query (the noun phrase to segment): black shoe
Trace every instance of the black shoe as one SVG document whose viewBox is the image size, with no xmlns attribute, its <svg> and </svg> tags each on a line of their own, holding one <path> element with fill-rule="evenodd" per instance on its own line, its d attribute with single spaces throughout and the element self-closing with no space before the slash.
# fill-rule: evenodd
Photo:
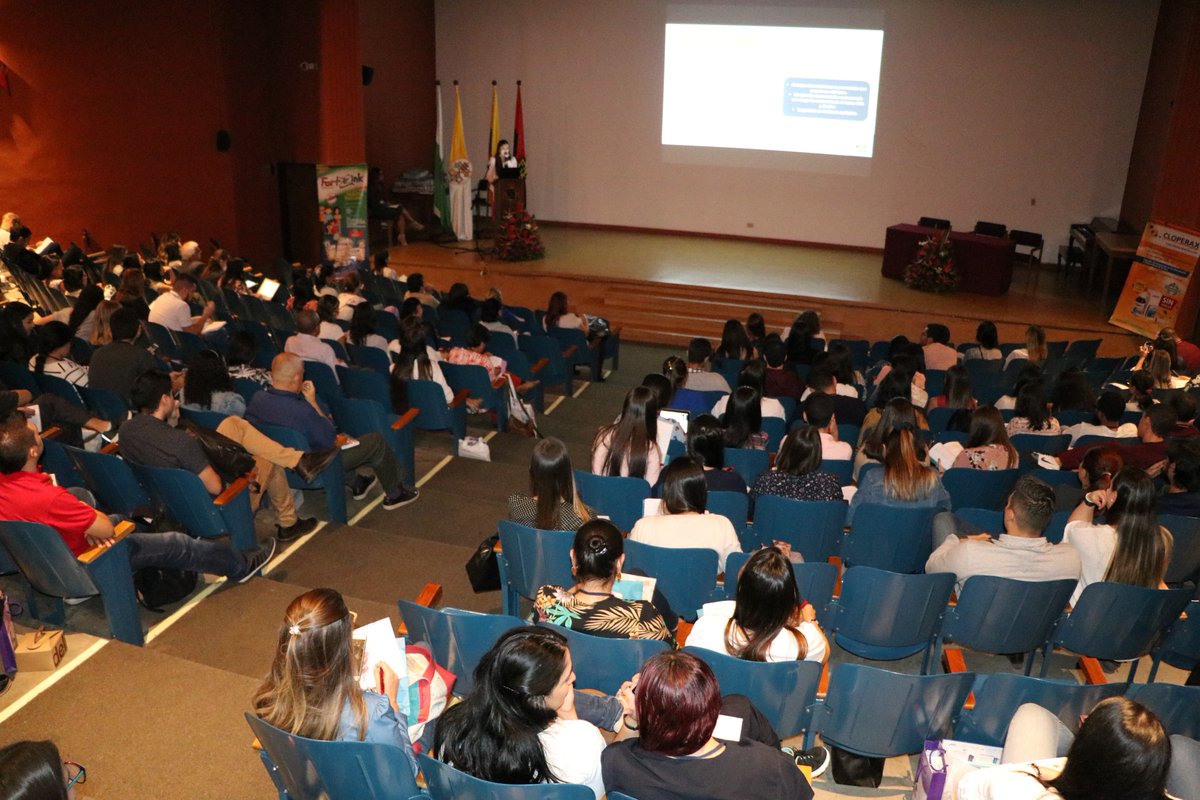
<svg viewBox="0 0 1200 800">
<path fill-rule="evenodd" d="M 294 468 L 295 472 L 307 483 L 313 483 L 317 481 L 320 475 L 341 452 L 337 446 L 324 450 L 309 452 L 304 454 Z"/>
<path fill-rule="evenodd" d="M 276 539 L 281 542 L 287 542 L 295 539 L 312 532 L 318 526 L 318 520 L 314 518 L 300 518 L 290 526 L 286 527 L 276 524 Z"/>
<path fill-rule="evenodd" d="M 826 771 L 831 761 L 831 753 L 829 749 L 821 745 L 817 745 L 811 749 L 794 753 L 794 760 L 797 766 L 806 766 L 811 768 L 811 778 L 818 778 Z"/>
<path fill-rule="evenodd" d="M 247 573 L 236 582 L 240 584 L 244 583 L 261 573 L 262 569 L 273 557 L 276 551 L 277 543 L 273 538 L 269 542 L 259 547 L 248 560 L 247 569 Z"/>
<path fill-rule="evenodd" d="M 409 490 L 402 487 L 387 495 L 382 503 L 382 507 L 386 510 L 392 510 L 414 502 L 419 496 L 419 492 L 415 490 Z"/>
<path fill-rule="evenodd" d="M 355 500 L 362 500 L 368 493 L 378 482 L 377 477 L 373 475 L 360 475 L 356 477 L 352 486 L 352 495 Z"/>
</svg>

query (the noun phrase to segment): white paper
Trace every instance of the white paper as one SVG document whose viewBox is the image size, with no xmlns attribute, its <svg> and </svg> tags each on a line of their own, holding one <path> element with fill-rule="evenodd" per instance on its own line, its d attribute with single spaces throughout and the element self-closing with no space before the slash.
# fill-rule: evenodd
<svg viewBox="0 0 1200 800">
<path fill-rule="evenodd" d="M 407 675 L 407 662 L 404 651 L 404 637 L 397 638 L 394 633 L 394 627 L 390 619 L 384 618 L 358 628 L 353 631 L 353 638 L 364 642 L 363 670 L 360 676 L 360 687 L 365 690 L 380 691 L 378 668 L 382 663 L 391 668 L 400 679 L 400 685 L 397 692 L 397 703 L 407 715 L 408 704 Z"/>
<path fill-rule="evenodd" d="M 279 282 L 269 278 L 264 278 L 262 283 L 255 294 L 266 301 L 272 301 L 280 287 Z"/>
<path fill-rule="evenodd" d="M 740 741 L 742 735 L 743 721 L 741 718 L 719 714 L 712 733 L 712 737 L 721 740 L 735 742 Z"/>
<path fill-rule="evenodd" d="M 226 324 L 226 322 L 222 320 L 210 320 L 202 327 L 202 335 L 210 333 L 214 331 L 222 329 Z"/>
<path fill-rule="evenodd" d="M 857 491 L 857 486 L 850 485 L 841 487 L 841 490 L 843 495 L 843 499 L 848 502 L 852 500 Z"/>
<path fill-rule="evenodd" d="M 943 472 L 951 468 L 960 453 L 964 450 L 964 446 L 958 442 L 950 441 L 952 442 L 940 442 L 935 444 L 930 448 L 929 453 L 930 458 L 935 461 L 940 470 Z"/>
</svg>

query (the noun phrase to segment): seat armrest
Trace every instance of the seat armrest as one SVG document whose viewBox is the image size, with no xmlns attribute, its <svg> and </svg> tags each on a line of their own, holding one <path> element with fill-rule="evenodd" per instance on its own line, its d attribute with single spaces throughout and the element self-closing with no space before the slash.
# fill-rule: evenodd
<svg viewBox="0 0 1200 800">
<path fill-rule="evenodd" d="M 457 392 L 452 400 L 448 405 L 449 408 L 453 408 L 463 404 L 471 394 L 468 389 L 462 389 Z"/>
<path fill-rule="evenodd" d="M 419 415 L 419 409 L 415 408 L 410 408 L 407 412 L 396 420 L 391 426 L 393 430 L 400 430 L 407 426 L 411 422 Z"/>
<path fill-rule="evenodd" d="M 113 537 L 104 544 L 92 548 L 79 555 L 77 559 L 80 563 L 89 564 L 94 562 L 115 544 L 123 539 L 135 530 L 135 526 L 133 522 L 127 520 L 119 523 L 115 526 L 115 532 Z"/>
<path fill-rule="evenodd" d="M 441 602 L 443 592 L 443 588 L 441 584 L 431 582 L 426 584 L 422 590 L 418 595 L 414 602 L 418 605 L 432 608 Z M 407 626 L 402 622 L 397 628 L 397 636 L 407 636 Z"/>
<path fill-rule="evenodd" d="M 534 364 L 531 368 L 531 373 L 537 374 L 549 364 L 549 358 L 542 358 Z"/>
<path fill-rule="evenodd" d="M 53 426 L 40 433 L 41 438 L 46 439 L 57 439 L 62 434 L 62 430 L 58 426 Z"/>
<path fill-rule="evenodd" d="M 119 455 L 119 442 L 110 442 L 101 448 L 100 452 L 107 455 Z"/>
<path fill-rule="evenodd" d="M 213 500 L 213 504 L 219 507 L 222 507 L 228 504 L 242 491 L 248 488 L 249 482 L 245 476 L 238 478 L 230 484 Z"/>
<path fill-rule="evenodd" d="M 577 350 L 577 345 L 571 345 L 563 350 L 562 354 L 564 358 L 569 358 L 573 357 Z"/>
</svg>

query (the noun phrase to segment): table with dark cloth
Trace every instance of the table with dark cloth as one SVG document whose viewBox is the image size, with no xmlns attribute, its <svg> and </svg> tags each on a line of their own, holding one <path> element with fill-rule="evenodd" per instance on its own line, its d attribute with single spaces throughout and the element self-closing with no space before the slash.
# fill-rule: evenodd
<svg viewBox="0 0 1200 800">
<path fill-rule="evenodd" d="M 1001 295 L 1007 293 L 1011 280 L 1015 243 L 1010 239 L 965 232 L 950 232 L 954 262 L 960 276 L 959 291 L 991 295 Z M 937 232 L 934 228 L 908 224 L 889 226 L 886 233 L 882 273 L 886 277 L 902 280 L 905 268 L 916 258 L 920 242 Z"/>
</svg>

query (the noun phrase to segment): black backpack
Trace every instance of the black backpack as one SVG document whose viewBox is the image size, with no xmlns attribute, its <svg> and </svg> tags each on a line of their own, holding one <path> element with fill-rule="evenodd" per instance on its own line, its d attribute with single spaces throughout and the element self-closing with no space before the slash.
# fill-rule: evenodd
<svg viewBox="0 0 1200 800">
<path fill-rule="evenodd" d="M 193 571 L 170 568 L 147 567 L 139 570 L 133 575 L 139 603 L 149 610 L 162 613 L 163 607 L 178 602 L 191 594 L 196 586 L 198 575 Z"/>
</svg>

